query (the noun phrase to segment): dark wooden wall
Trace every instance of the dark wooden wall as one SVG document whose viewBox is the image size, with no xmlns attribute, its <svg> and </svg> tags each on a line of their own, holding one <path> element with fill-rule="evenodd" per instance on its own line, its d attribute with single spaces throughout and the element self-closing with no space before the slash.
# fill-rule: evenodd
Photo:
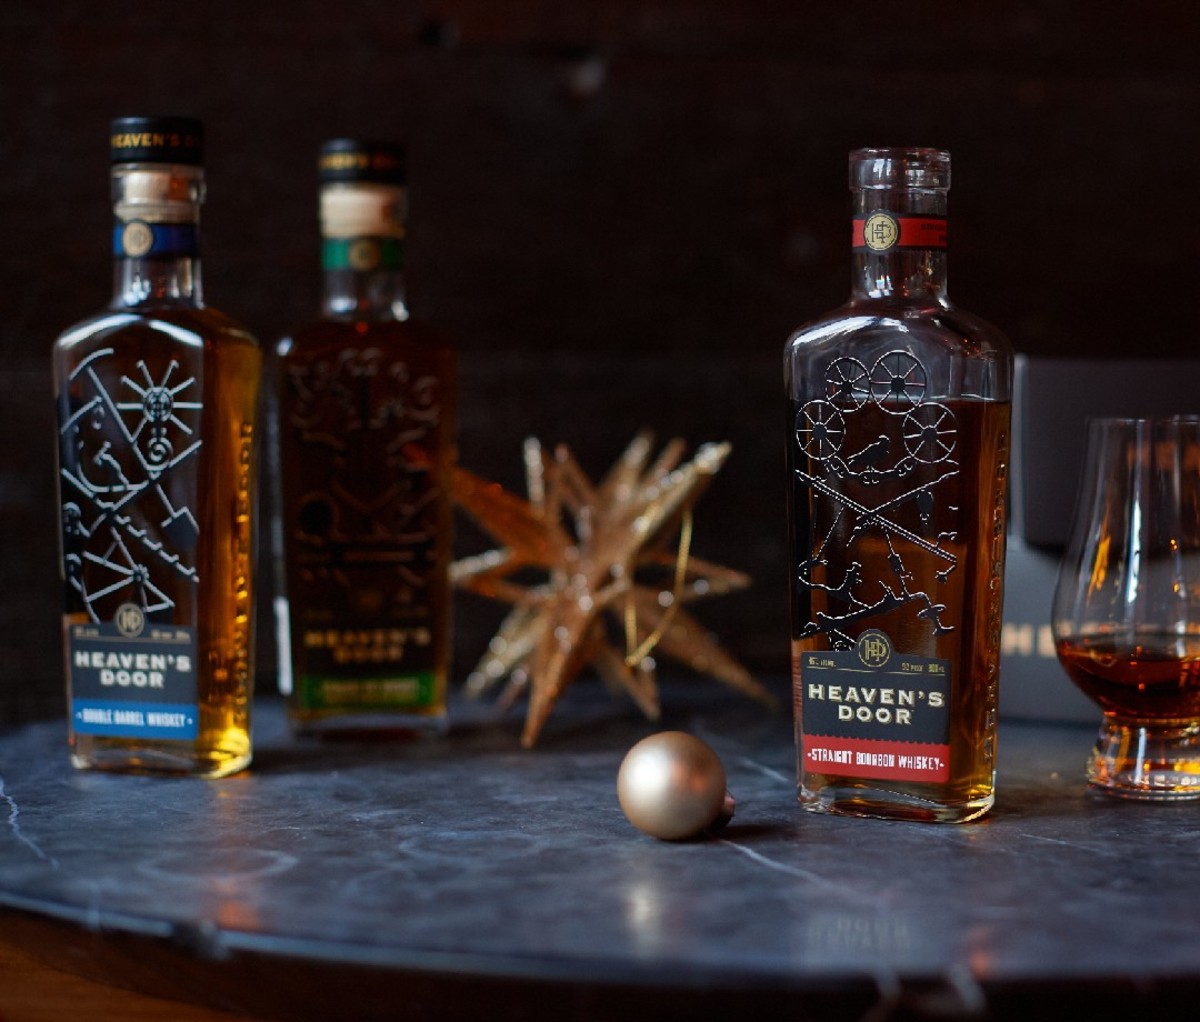
<svg viewBox="0 0 1200 1022">
<path fill-rule="evenodd" d="M 954 157 L 951 293 L 959 303 L 1008 330 L 1018 349 L 1041 354 L 1192 354 L 1195 173 L 1200 166 L 1200 13 L 1186 2 L 1108 8 L 1079 0 L 980 5 L 922 0 L 868 4 L 701 0 L 432 0 L 163 4 L 6 0 L 0 7 L 0 408 L 0 721 L 53 712 L 61 707 L 49 348 L 55 334 L 109 299 L 107 123 L 114 114 L 172 112 L 201 115 L 208 128 L 209 199 L 204 223 L 206 295 L 268 342 L 313 313 L 318 286 L 313 152 L 321 139 L 338 133 L 395 136 L 411 146 L 411 295 L 416 313 L 454 332 L 463 352 L 461 461 L 472 469 L 517 485 L 523 436 L 568 442 L 597 474 L 640 426 L 691 440 L 732 439 L 735 454 L 697 510 L 697 553 L 753 572 L 754 590 L 704 607 L 706 622 L 757 671 L 782 674 L 787 659 L 779 351 L 790 329 L 843 300 L 848 282 L 846 151 L 860 145 L 919 144 L 949 147 Z M 458 619 L 460 671 L 479 653 L 495 615 L 489 607 L 461 600 Z M 263 630 L 264 683 L 270 684 L 271 636 Z"/>
</svg>

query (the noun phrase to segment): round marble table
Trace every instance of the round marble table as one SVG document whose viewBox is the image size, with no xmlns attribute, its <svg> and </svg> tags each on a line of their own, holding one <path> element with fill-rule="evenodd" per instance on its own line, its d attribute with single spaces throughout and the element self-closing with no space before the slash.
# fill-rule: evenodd
<svg viewBox="0 0 1200 1022">
<path fill-rule="evenodd" d="M 262 1018 L 611 1018 L 627 1010 L 652 1018 L 954 1018 L 1053 1017 L 1068 997 L 1076 1010 L 1141 1011 L 1194 1002 L 1200 991 L 1200 804 L 1146 806 L 1087 797 L 1081 773 L 1093 732 L 1083 727 L 1007 723 L 1002 726 L 998 805 L 986 819 L 958 827 L 833 818 L 804 813 L 795 805 L 791 723 L 700 679 L 664 686 L 664 720 L 656 727 L 588 681 L 579 683 L 556 710 L 537 750 L 518 748 L 519 720 L 496 718 L 489 707 L 457 706 L 448 738 L 396 744 L 302 742 L 289 736 L 279 702 L 264 698 L 256 708 L 256 761 L 249 772 L 220 781 L 77 773 L 67 764 L 64 723 L 55 720 L 0 732 L 0 908 L 0 926 L 55 929 L 55 940 L 39 944 L 61 964 L 124 985 Z M 614 777 L 625 750 L 658 727 L 684 728 L 708 740 L 724 760 L 738 815 L 719 839 L 662 843 L 634 831 L 616 805 Z"/>
</svg>

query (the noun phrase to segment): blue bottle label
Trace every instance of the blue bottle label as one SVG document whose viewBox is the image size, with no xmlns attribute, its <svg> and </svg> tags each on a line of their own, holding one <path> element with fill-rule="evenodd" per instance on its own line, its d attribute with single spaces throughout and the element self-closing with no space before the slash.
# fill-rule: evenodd
<svg viewBox="0 0 1200 1022">
<path fill-rule="evenodd" d="M 114 228 L 113 249 L 115 257 L 128 259 L 193 257 L 198 254 L 198 231 L 196 223 L 159 223 L 141 220 L 131 220 L 117 223 Z"/>
<path fill-rule="evenodd" d="M 196 739 L 198 732 L 195 629 L 151 624 L 140 607 L 132 603 L 119 606 L 114 621 L 69 625 L 67 641 L 72 698 L 70 710 L 72 727 L 77 733 L 118 737 L 161 739 Z"/>
</svg>

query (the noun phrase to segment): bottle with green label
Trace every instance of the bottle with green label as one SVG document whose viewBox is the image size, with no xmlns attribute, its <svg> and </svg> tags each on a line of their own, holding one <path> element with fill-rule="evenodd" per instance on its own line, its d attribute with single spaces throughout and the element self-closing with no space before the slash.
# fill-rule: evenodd
<svg viewBox="0 0 1200 1022">
<path fill-rule="evenodd" d="M 241 326 L 203 302 L 197 228 L 204 189 L 202 125 L 189 117 L 128 117 L 112 122 L 111 149 L 114 214 L 115 295 L 107 309 L 61 334 L 53 349 L 53 369 L 57 414 L 61 560 L 66 608 L 63 623 L 72 762 L 80 768 L 220 776 L 243 769 L 252 760 L 250 723 L 253 671 L 254 482 L 261 355 L 258 344 Z"/>
<path fill-rule="evenodd" d="M 456 359 L 453 347 L 439 331 L 408 317 L 403 275 L 407 188 L 404 150 L 393 144 L 337 138 L 321 146 L 318 163 L 324 283 L 321 318 L 278 343 L 273 422 L 278 488 L 277 534 L 282 576 L 276 603 L 282 690 L 288 694 L 291 720 L 299 732 L 444 731 L 450 638 L 451 472 L 455 458 Z"/>
<path fill-rule="evenodd" d="M 929 821 L 967 821 L 993 806 L 1012 367 L 1011 347 L 999 331 L 951 304 L 946 292 L 946 198 L 950 180 L 950 154 L 934 149 L 870 149 L 851 153 L 852 291 L 846 305 L 795 332 L 785 347 L 793 680 L 800 802 L 813 811 Z"/>
</svg>

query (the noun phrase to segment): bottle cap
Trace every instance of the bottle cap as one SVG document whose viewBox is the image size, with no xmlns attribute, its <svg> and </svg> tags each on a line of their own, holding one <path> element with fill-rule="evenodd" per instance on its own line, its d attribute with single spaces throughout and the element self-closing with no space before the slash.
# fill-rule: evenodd
<svg viewBox="0 0 1200 1022">
<path fill-rule="evenodd" d="M 171 116 L 154 117 L 123 117 L 112 120 L 110 140 L 111 163 L 115 164 L 134 163 L 160 163 L 199 166 L 203 165 L 203 125 L 195 118 Z"/>
<path fill-rule="evenodd" d="M 319 149 L 318 170 L 321 183 L 346 182 L 365 182 L 401 186 L 406 185 L 406 153 L 403 147 L 394 143 L 341 138 L 327 141 Z"/>
</svg>

